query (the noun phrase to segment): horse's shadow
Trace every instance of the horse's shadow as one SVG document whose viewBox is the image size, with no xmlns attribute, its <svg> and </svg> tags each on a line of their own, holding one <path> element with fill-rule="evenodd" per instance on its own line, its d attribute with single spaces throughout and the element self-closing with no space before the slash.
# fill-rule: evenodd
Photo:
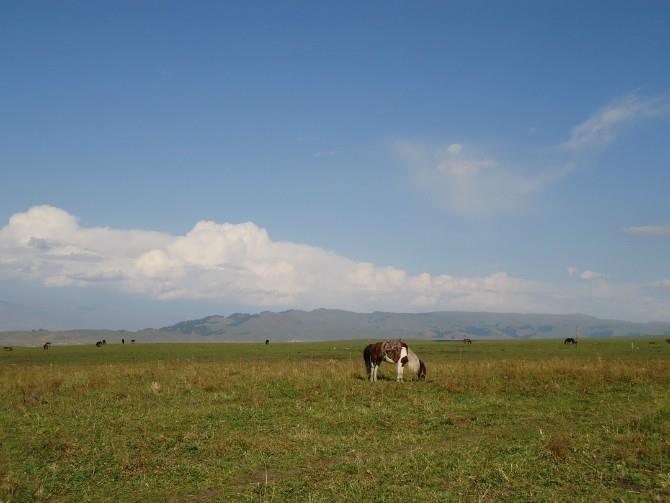
<svg viewBox="0 0 670 503">
<path fill-rule="evenodd" d="M 367 376 L 363 376 L 360 374 L 352 374 L 353 378 L 360 381 L 369 381 L 369 377 Z M 388 377 L 383 375 L 378 375 L 378 381 L 391 381 L 391 380 L 395 381 L 395 378 Z"/>
<path fill-rule="evenodd" d="M 378 375 L 378 381 L 391 381 L 395 382 L 397 378 L 390 376 L 388 376 Z M 369 381 L 369 377 L 365 376 L 363 376 L 360 374 L 352 374 L 352 376 L 355 380 L 362 381 Z M 417 379 L 409 378 L 402 382 L 411 382 L 418 381 Z M 425 380 L 425 382 L 430 382 L 429 380 Z"/>
</svg>

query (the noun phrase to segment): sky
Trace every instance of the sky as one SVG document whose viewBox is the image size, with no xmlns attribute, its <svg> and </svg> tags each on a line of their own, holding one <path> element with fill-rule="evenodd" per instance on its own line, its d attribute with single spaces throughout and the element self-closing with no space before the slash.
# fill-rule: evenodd
<svg viewBox="0 0 670 503">
<path fill-rule="evenodd" d="M 326 307 L 359 311 L 427 312 L 441 310 L 583 314 L 636 321 L 670 321 L 670 29 L 670 5 L 666 2 L 165 2 L 118 2 L 1 2 L 0 15 L 0 329 L 134 328 L 156 327 L 213 314 Z"/>
</svg>

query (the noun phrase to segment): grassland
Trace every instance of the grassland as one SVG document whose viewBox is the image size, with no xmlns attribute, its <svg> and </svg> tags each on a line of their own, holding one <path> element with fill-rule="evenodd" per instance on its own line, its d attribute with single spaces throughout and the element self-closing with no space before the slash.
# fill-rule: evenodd
<svg viewBox="0 0 670 503">
<path fill-rule="evenodd" d="M 0 501 L 399 501 L 670 501 L 670 345 L 658 339 L 614 340 L 584 341 L 573 347 L 554 341 L 447 343 L 416 342 L 412 345 L 428 364 L 428 381 L 397 383 L 390 379 L 371 384 L 364 379 L 360 342 L 335 342 L 308 344 L 175 344 L 84 346 L 55 346 L 50 350 L 19 348 L 0 354 Z M 391 365 L 381 370 L 392 378 Z"/>
</svg>

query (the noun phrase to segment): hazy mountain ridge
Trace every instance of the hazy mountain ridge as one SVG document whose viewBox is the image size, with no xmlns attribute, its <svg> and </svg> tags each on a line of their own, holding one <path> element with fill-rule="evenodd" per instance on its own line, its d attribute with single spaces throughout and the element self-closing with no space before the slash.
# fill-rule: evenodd
<svg viewBox="0 0 670 503">
<path fill-rule="evenodd" d="M 615 320 L 607 320 L 581 314 L 561 315 L 442 311 L 427 313 L 391 313 L 387 312 L 357 313 L 341 310 L 317 309 L 312 311 L 293 310 L 276 313 L 267 311 L 253 315 L 239 313 L 226 317 L 217 315 L 164 327 L 160 331 L 187 333 L 232 340 L 244 340 L 247 336 L 259 340 L 266 338 L 277 340 L 309 340 L 402 337 L 407 338 L 456 340 L 464 338 L 561 338 L 577 334 L 582 337 L 636 336 L 646 334 L 663 334 L 670 331 L 670 323 L 638 323 Z"/>
<path fill-rule="evenodd" d="M 0 340 L 5 345 L 37 345 L 47 341 L 55 343 L 91 343 L 104 338 L 111 342 L 135 339 L 139 342 L 263 342 L 266 338 L 275 341 L 310 341 L 340 339 L 375 339 L 388 338 L 458 340 L 467 337 L 473 339 L 524 339 L 578 337 L 591 338 L 670 334 L 670 322 L 635 323 L 626 321 L 601 319 L 583 314 L 560 315 L 446 311 L 414 314 L 381 312 L 363 313 L 329 309 L 317 309 L 312 311 L 291 310 L 278 313 L 267 311 L 256 314 L 236 313 L 229 316 L 213 315 L 200 319 L 184 321 L 158 329 L 146 329 L 135 332 L 106 330 L 34 331 L 0 332 Z"/>
</svg>

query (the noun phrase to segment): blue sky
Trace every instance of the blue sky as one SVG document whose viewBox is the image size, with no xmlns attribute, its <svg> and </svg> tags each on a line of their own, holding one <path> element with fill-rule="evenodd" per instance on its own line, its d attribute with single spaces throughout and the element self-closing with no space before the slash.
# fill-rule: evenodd
<svg viewBox="0 0 670 503">
<path fill-rule="evenodd" d="M 332 307 L 360 310 L 424 311 L 446 309 L 535 312 L 574 312 L 636 320 L 670 320 L 670 221 L 668 195 L 670 184 L 670 67 L 668 62 L 670 7 L 665 2 L 492 2 L 173 3 L 166 2 L 56 3 L 5 2 L 0 7 L 0 302 L 0 328 L 105 326 L 119 328 L 154 326 L 206 314 L 269 309 Z"/>
</svg>

